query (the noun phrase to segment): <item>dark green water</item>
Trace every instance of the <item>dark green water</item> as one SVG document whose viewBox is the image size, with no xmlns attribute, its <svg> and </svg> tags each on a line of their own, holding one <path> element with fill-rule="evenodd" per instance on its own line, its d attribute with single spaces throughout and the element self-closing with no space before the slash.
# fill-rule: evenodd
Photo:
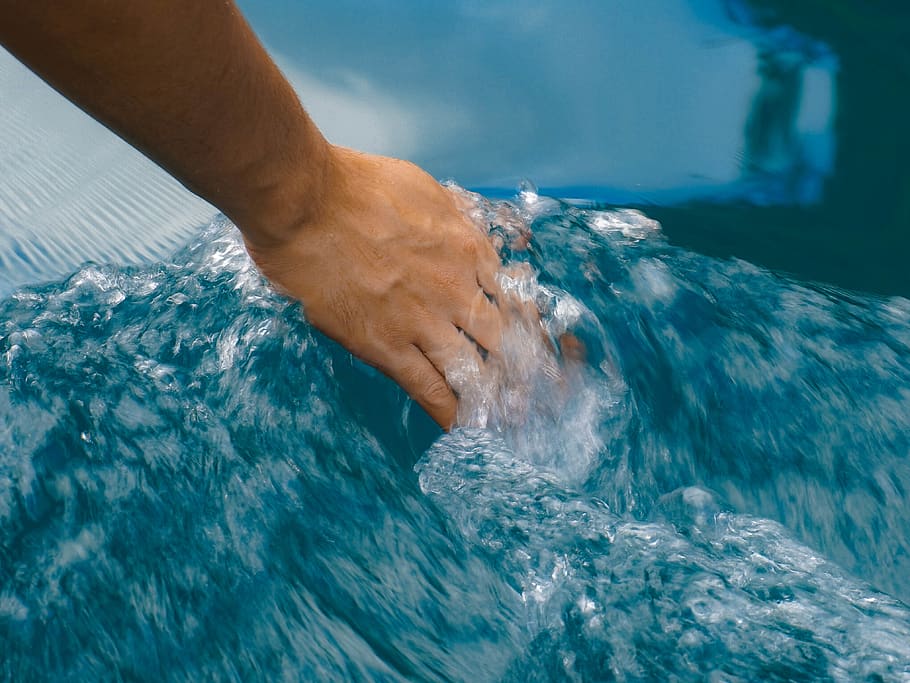
<svg viewBox="0 0 910 683">
<path fill-rule="evenodd" d="M 722 202 L 712 199 L 675 206 L 655 206 L 650 209 L 673 240 L 708 254 L 736 256 L 808 279 L 824 280 L 850 288 L 910 296 L 910 273 L 905 265 L 910 246 L 910 117 L 910 7 L 899 1 L 855 2 L 847 0 L 786 2 L 754 0 L 741 4 L 744 15 L 768 36 L 762 59 L 764 84 L 755 99 L 745 135 L 745 149 L 753 153 L 744 159 L 744 167 L 755 176 L 755 201 Z M 832 166 L 821 182 L 820 194 L 805 203 L 766 190 L 771 185 L 801 182 L 797 150 L 793 150 L 794 167 L 762 179 L 762 151 L 771 146 L 770 139 L 787 140 L 789 89 L 799 88 L 798 70 L 813 58 L 811 53 L 793 56 L 790 30 L 809 40 L 818 41 L 836 57 Z M 784 32 L 785 39 L 775 43 L 774 32 Z"/>
</svg>

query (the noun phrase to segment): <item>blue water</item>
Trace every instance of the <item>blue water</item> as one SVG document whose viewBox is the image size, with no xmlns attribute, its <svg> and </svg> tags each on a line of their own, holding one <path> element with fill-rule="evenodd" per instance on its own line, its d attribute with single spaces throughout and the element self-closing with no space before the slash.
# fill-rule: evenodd
<svg viewBox="0 0 910 683">
<path fill-rule="evenodd" d="M 635 210 L 580 210 L 526 190 L 510 202 L 478 202 L 474 216 L 503 248 L 505 288 L 540 308 L 548 339 L 519 326 L 507 333 L 504 358 L 490 378 L 469 367 L 451 369 L 464 397 L 458 429 L 443 435 L 397 387 L 309 327 L 299 306 L 272 292 L 251 264 L 232 225 L 219 219 L 163 263 L 147 266 L 87 265 L 64 281 L 20 290 L 0 303 L 0 679 L 13 681 L 308 680 L 548 681 L 643 680 L 909 680 L 910 676 L 910 464 L 910 300 L 872 296 L 789 279 L 738 260 L 706 257 L 668 244 L 658 223 Z"/>
</svg>

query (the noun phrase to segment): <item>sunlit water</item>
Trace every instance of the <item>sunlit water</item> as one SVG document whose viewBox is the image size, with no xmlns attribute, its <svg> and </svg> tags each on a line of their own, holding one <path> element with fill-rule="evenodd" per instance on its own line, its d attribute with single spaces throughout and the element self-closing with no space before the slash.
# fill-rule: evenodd
<svg viewBox="0 0 910 683">
<path fill-rule="evenodd" d="M 657 223 L 637 212 L 573 209 L 527 191 L 511 203 L 479 203 L 473 215 L 503 247 L 503 288 L 541 308 L 544 334 L 521 327 L 508 333 L 492 379 L 463 364 L 449 370 L 463 397 L 459 429 L 442 436 L 396 387 L 311 329 L 299 308 L 271 291 L 251 265 L 232 225 L 216 221 L 164 264 L 143 267 L 87 266 L 63 282 L 22 290 L 0 303 L 0 677 L 5 680 L 450 680 L 454 681 L 729 680 L 910 680 L 910 518 L 908 448 L 910 429 L 910 301 L 867 297 L 790 280 L 736 260 L 715 260 L 668 245 Z"/>
</svg>

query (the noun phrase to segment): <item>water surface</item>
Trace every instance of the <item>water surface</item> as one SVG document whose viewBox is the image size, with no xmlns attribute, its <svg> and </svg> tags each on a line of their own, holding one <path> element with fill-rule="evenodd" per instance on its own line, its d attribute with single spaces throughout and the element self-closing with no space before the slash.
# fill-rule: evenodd
<svg viewBox="0 0 910 683">
<path fill-rule="evenodd" d="M 532 8 L 505 2 L 412 3 L 295 2 L 268 0 L 239 3 L 317 122 L 333 142 L 413 160 L 436 176 L 501 197 L 511 196 L 522 178 L 529 178 L 550 195 L 648 209 L 674 244 L 719 256 L 732 255 L 794 276 L 887 295 L 910 295 L 903 255 L 908 251 L 910 118 L 910 11 L 901 0 L 848 0 L 797 4 L 775 0 L 636 0 L 539 2 Z M 0 291 L 69 274 L 85 260 L 137 263 L 165 257 L 215 212 L 62 99 L 6 54 L 0 56 Z"/>
<path fill-rule="evenodd" d="M 910 537 L 908 438 L 910 303 L 799 283 L 738 260 L 709 258 L 668 244 L 658 223 L 639 212 L 580 210 L 525 192 L 513 204 L 480 204 L 476 214 L 504 244 L 514 289 L 541 306 L 552 347 L 519 331 L 508 341 L 506 391 L 468 396 L 460 418 L 466 426 L 442 436 L 396 387 L 311 329 L 296 306 L 270 291 L 245 255 L 234 227 L 217 221 L 164 263 L 140 267 L 89 265 L 66 280 L 20 291 L 0 303 L 0 644 L 3 677 L 12 680 L 252 680 L 701 680 L 712 672 L 724 680 L 901 680 L 910 674 L 907 544 Z M 567 331 L 585 347 L 565 345 Z"/>
<path fill-rule="evenodd" d="M 296 3 L 273 0 L 241 5 L 331 141 L 415 160 L 436 175 L 511 201 L 478 204 L 474 217 L 503 247 L 509 290 L 541 307 L 546 334 L 514 329 L 492 383 L 467 366 L 450 369 L 463 394 L 462 427 L 444 436 L 398 388 L 311 329 L 298 306 L 271 292 L 245 256 L 235 229 L 151 164 L 0 54 L 0 680 L 863 680 L 910 680 L 910 468 L 907 463 L 910 405 L 910 304 L 908 298 L 910 14 L 902 2 L 735 0 L 503 3 Z M 546 190 L 514 193 L 523 177 L 532 178 Z"/>
</svg>

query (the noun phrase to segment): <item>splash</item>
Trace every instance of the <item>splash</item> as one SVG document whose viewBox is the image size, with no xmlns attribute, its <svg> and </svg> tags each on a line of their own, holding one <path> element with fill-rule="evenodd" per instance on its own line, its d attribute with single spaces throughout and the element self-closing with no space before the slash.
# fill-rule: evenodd
<svg viewBox="0 0 910 683">
<path fill-rule="evenodd" d="M 636 211 L 576 209 L 525 189 L 513 203 L 468 197 L 471 214 L 498 245 L 506 264 L 500 284 L 520 304 L 541 312 L 508 330 L 491 378 L 467 366 L 450 368 L 462 396 L 459 428 L 443 436 L 398 388 L 312 329 L 298 306 L 271 291 L 247 258 L 234 226 L 218 220 L 165 263 L 126 268 L 88 264 L 65 281 L 21 290 L 0 303 L 0 680 L 518 680 L 793 680 L 905 679 L 910 673 L 910 566 L 910 425 L 910 304 L 901 298 L 881 299 L 786 279 L 737 260 L 714 260 L 667 244 L 658 224 Z"/>
<path fill-rule="evenodd" d="M 458 359 L 446 372 L 447 379 L 459 395 L 458 426 L 494 431 L 538 466 L 548 466 L 579 481 L 584 478 L 603 445 L 594 428 L 616 402 L 615 393 L 623 391 L 621 379 L 613 372 L 612 381 L 606 384 L 586 370 L 588 347 L 573 333 L 587 326 L 596 332 L 586 342 L 597 346 L 593 350 L 602 357 L 606 341 L 593 312 L 566 290 L 539 282 L 538 269 L 525 257 L 531 248 L 533 220 L 557 206 L 550 200 L 542 200 L 530 184 L 520 194 L 521 203 L 492 202 L 456 186 L 450 186 L 470 219 L 484 230 L 506 263 L 497 276 L 503 297 L 498 303 L 505 319 L 500 353 L 489 357 L 481 368 L 474 359 Z M 561 442 L 560 457 L 554 460 L 552 443 Z"/>
<path fill-rule="evenodd" d="M 733 675 L 746 680 L 901 678 L 910 674 L 910 612 L 904 604 L 853 577 L 776 521 L 739 511 L 709 486 L 734 495 L 740 507 L 759 512 L 768 496 L 783 492 L 799 514 L 823 500 L 828 506 L 796 524 L 797 531 L 822 546 L 849 519 L 852 543 L 869 543 L 894 513 L 882 498 L 904 498 L 908 471 L 900 450 L 888 453 L 891 446 L 906 443 L 906 355 L 906 301 L 884 302 L 790 282 L 738 261 L 713 261 L 667 246 L 657 223 L 635 211 L 578 211 L 525 192 L 516 204 L 493 204 L 475 196 L 474 219 L 487 223 L 510 259 L 516 242 L 527 260 L 506 277 L 506 289 L 539 306 L 545 339 L 525 328 L 509 331 L 524 342 L 497 381 L 523 388 L 519 423 L 508 401 L 465 429 L 439 439 L 417 465 L 420 485 L 479 551 L 490 555 L 520 593 L 530 645 L 505 676 L 510 680 L 653 680 Z M 844 445 L 859 436 L 883 449 L 850 454 L 876 473 L 862 481 L 843 482 Z M 584 339 L 595 364 L 560 357 L 550 339 L 570 333 Z M 874 546 L 875 556 L 893 559 L 905 541 L 896 533 Z M 566 290 L 538 281 L 553 274 L 575 292 L 587 292 L 591 309 Z M 715 447 L 738 459 L 712 471 L 721 458 L 707 450 Z M 610 331 L 597 324 L 592 308 L 614 324 Z M 716 434 L 685 434 L 709 422 Z M 847 499 L 851 512 L 838 515 L 835 501 Z M 536 231 L 537 250 L 520 242 Z M 871 357 L 886 361 L 874 369 L 865 367 Z"/>
</svg>

